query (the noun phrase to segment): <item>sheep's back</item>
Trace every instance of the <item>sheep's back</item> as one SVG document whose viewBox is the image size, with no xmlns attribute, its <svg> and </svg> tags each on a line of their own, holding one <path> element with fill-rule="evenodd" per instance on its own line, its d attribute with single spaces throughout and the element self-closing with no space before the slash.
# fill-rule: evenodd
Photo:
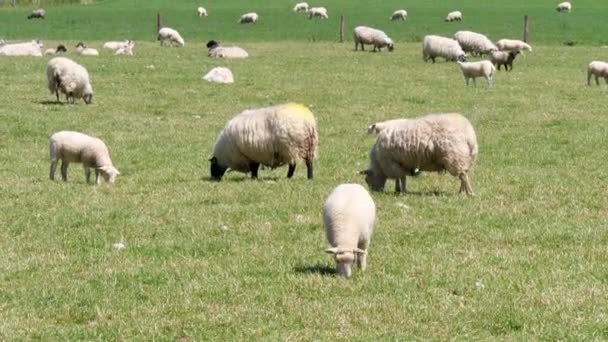
<svg viewBox="0 0 608 342">
<path fill-rule="evenodd" d="M 369 241 L 372 233 L 375 220 L 375 205 L 371 197 L 365 188 L 358 184 L 341 184 L 333 190 L 326 200 L 323 210 L 323 220 L 327 238 L 332 246 L 343 246 L 356 247 L 359 241 Z"/>
</svg>

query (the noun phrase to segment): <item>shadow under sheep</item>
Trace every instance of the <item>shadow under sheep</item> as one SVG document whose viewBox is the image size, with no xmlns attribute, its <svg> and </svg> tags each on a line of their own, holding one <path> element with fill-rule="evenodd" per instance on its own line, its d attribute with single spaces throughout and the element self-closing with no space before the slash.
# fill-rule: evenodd
<svg viewBox="0 0 608 342">
<path fill-rule="evenodd" d="M 326 264 L 318 264 L 314 265 L 299 265 L 294 268 L 294 272 L 301 274 L 317 274 L 323 276 L 336 276 L 337 274 L 335 266 L 331 266 Z"/>
</svg>

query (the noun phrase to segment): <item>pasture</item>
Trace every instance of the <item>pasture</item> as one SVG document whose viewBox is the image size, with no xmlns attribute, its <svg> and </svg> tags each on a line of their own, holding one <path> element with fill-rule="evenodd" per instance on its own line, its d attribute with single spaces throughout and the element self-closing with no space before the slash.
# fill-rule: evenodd
<svg viewBox="0 0 608 342">
<path fill-rule="evenodd" d="M 93 104 L 59 105 L 46 87 L 46 57 L 0 57 L 2 99 L 0 120 L 0 340 L 349 340 L 463 340 L 600 340 L 608 338 L 608 253 L 608 200 L 606 84 L 586 86 L 586 65 L 592 60 L 607 60 L 606 35 L 598 26 L 606 10 L 598 1 L 579 1 L 568 18 L 552 11 L 556 1 L 462 1 L 416 0 L 406 7 L 411 17 L 404 23 L 390 23 L 387 16 L 400 6 L 397 1 L 371 1 L 370 24 L 386 30 L 397 42 L 394 53 L 354 52 L 350 34 L 355 21 L 363 23 L 364 2 L 327 1 L 330 20 L 310 22 L 291 12 L 292 3 L 276 0 L 235 1 L 206 4 L 210 17 L 201 21 L 194 17 L 195 2 L 133 1 L 106 0 L 92 5 L 46 6 L 49 19 L 29 22 L 24 18 L 31 7 L 0 8 L 0 38 L 15 40 L 43 39 L 46 48 L 67 42 L 68 56 L 88 68 L 95 93 Z M 412 117 L 434 112 L 462 112 L 476 128 L 480 153 L 471 181 L 476 197 L 458 196 L 459 181 L 447 174 L 424 173 L 408 180 L 409 195 L 394 196 L 391 181 L 384 193 L 372 193 L 379 216 L 369 253 L 369 268 L 347 280 L 334 277 L 335 262 L 323 252 L 326 247 L 320 212 L 326 195 L 339 183 L 365 183 L 358 172 L 366 168 L 374 137 L 366 134 L 369 123 L 397 117 Z M 220 183 L 209 181 L 209 159 L 218 132 L 232 116 L 246 109 L 294 101 L 308 106 L 317 116 L 320 134 L 320 157 L 315 163 L 315 180 L 308 181 L 300 164 L 293 179 L 286 179 L 287 167 L 260 171 L 260 180 L 250 180 L 244 174 L 228 173 Z M 490 91 L 481 80 L 476 88 L 466 86 L 456 63 L 423 63 L 418 40 L 428 32 L 450 35 L 461 27 L 487 33 L 495 40 L 507 35 L 520 38 L 523 12 L 533 15 L 532 52 L 517 58 L 513 72 L 499 72 Z M 48 180 L 48 137 L 57 130 L 76 130 L 100 137 L 109 145 L 115 166 L 122 172 L 115 185 L 87 186 L 81 165 L 71 164 L 68 184 Z M 79 40 L 99 49 L 105 40 L 135 38 L 134 57 L 116 57 L 103 50 L 98 58 L 78 57 L 73 48 Z M 185 48 L 159 48 L 155 40 L 154 15 L 161 9 L 165 23 L 181 30 L 186 41 Z M 203 44 L 211 38 L 244 47 L 252 56 L 245 60 L 211 60 Z M 235 73 L 235 85 L 211 85 L 200 78 L 214 66 L 227 66 Z M 260 23 L 255 26 L 237 26 L 236 19 L 250 8 L 259 8 Z M 336 43 L 339 7 L 348 17 L 345 44 Z M 464 22 L 446 25 L 441 19 L 455 6 L 463 10 Z M 124 241 L 124 251 L 112 248 L 117 241 Z M 565 40 L 578 42 L 573 46 L 563 46 Z"/>
</svg>

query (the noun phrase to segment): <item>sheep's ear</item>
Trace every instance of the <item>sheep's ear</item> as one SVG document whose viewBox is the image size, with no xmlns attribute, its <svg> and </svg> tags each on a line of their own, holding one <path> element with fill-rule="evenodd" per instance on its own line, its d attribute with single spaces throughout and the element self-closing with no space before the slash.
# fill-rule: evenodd
<svg viewBox="0 0 608 342">
<path fill-rule="evenodd" d="M 332 248 L 328 248 L 324 251 L 327 253 L 330 254 L 338 254 L 339 250 L 338 251 L 338 247 L 333 247 Z"/>
<path fill-rule="evenodd" d="M 376 130 L 376 125 L 375 123 L 373 124 L 368 126 L 368 134 L 373 134 Z"/>
<path fill-rule="evenodd" d="M 357 248 L 356 248 L 352 251 L 355 253 L 359 255 L 367 255 L 367 252 L 364 250 Z"/>
</svg>

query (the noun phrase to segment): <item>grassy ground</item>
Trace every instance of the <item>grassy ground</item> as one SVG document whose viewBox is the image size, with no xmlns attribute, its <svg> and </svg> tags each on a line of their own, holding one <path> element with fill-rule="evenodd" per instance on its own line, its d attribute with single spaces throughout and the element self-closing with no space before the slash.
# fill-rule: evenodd
<svg viewBox="0 0 608 342">
<path fill-rule="evenodd" d="M 418 43 L 400 43 L 394 53 L 354 53 L 351 45 L 322 42 L 258 42 L 247 36 L 237 42 L 253 56 L 238 62 L 206 59 L 202 43 L 163 49 L 152 43 L 138 42 L 134 58 L 117 58 L 104 52 L 97 58 L 69 56 L 89 68 L 95 92 L 93 105 L 59 105 L 46 89 L 45 58 L 0 58 L 0 72 L 4 84 L 0 123 L 0 340 L 180 339 L 185 340 L 291 339 L 302 340 L 450 339 L 577 340 L 608 339 L 608 288 L 607 255 L 608 185 L 605 101 L 608 87 L 586 87 L 585 64 L 606 55 L 605 47 L 536 45 L 533 53 L 518 58 L 513 73 L 499 72 L 493 89 L 467 87 L 454 63 L 423 64 Z M 363 181 L 357 172 L 367 167 L 367 154 L 375 139 L 365 134 L 369 122 L 446 111 L 459 111 L 469 118 L 478 132 L 480 155 L 472 179 L 476 197 L 457 196 L 459 181 L 448 175 L 427 174 L 408 181 L 409 196 L 373 193 L 378 209 L 378 225 L 370 247 L 369 270 L 348 280 L 333 277 L 333 261 L 322 252 L 327 245 L 320 220 L 323 200 L 338 183 Z M 300 102 L 310 107 L 319 121 L 321 145 L 314 182 L 305 180 L 305 168 L 299 166 L 293 179 L 285 180 L 286 168 L 262 171 L 258 182 L 232 172 L 220 183 L 209 182 L 208 162 L 215 138 L 227 120 L 243 109 L 287 102 Z M 69 184 L 48 181 L 48 136 L 61 129 L 79 130 L 105 139 L 121 174 L 114 186 L 86 186 L 81 166 L 71 165 Z M 235 74 L 235 85 L 210 85 L 200 77 L 213 66 L 229 66 Z M 122 240 L 127 248 L 118 252 L 111 245 Z"/>
</svg>

